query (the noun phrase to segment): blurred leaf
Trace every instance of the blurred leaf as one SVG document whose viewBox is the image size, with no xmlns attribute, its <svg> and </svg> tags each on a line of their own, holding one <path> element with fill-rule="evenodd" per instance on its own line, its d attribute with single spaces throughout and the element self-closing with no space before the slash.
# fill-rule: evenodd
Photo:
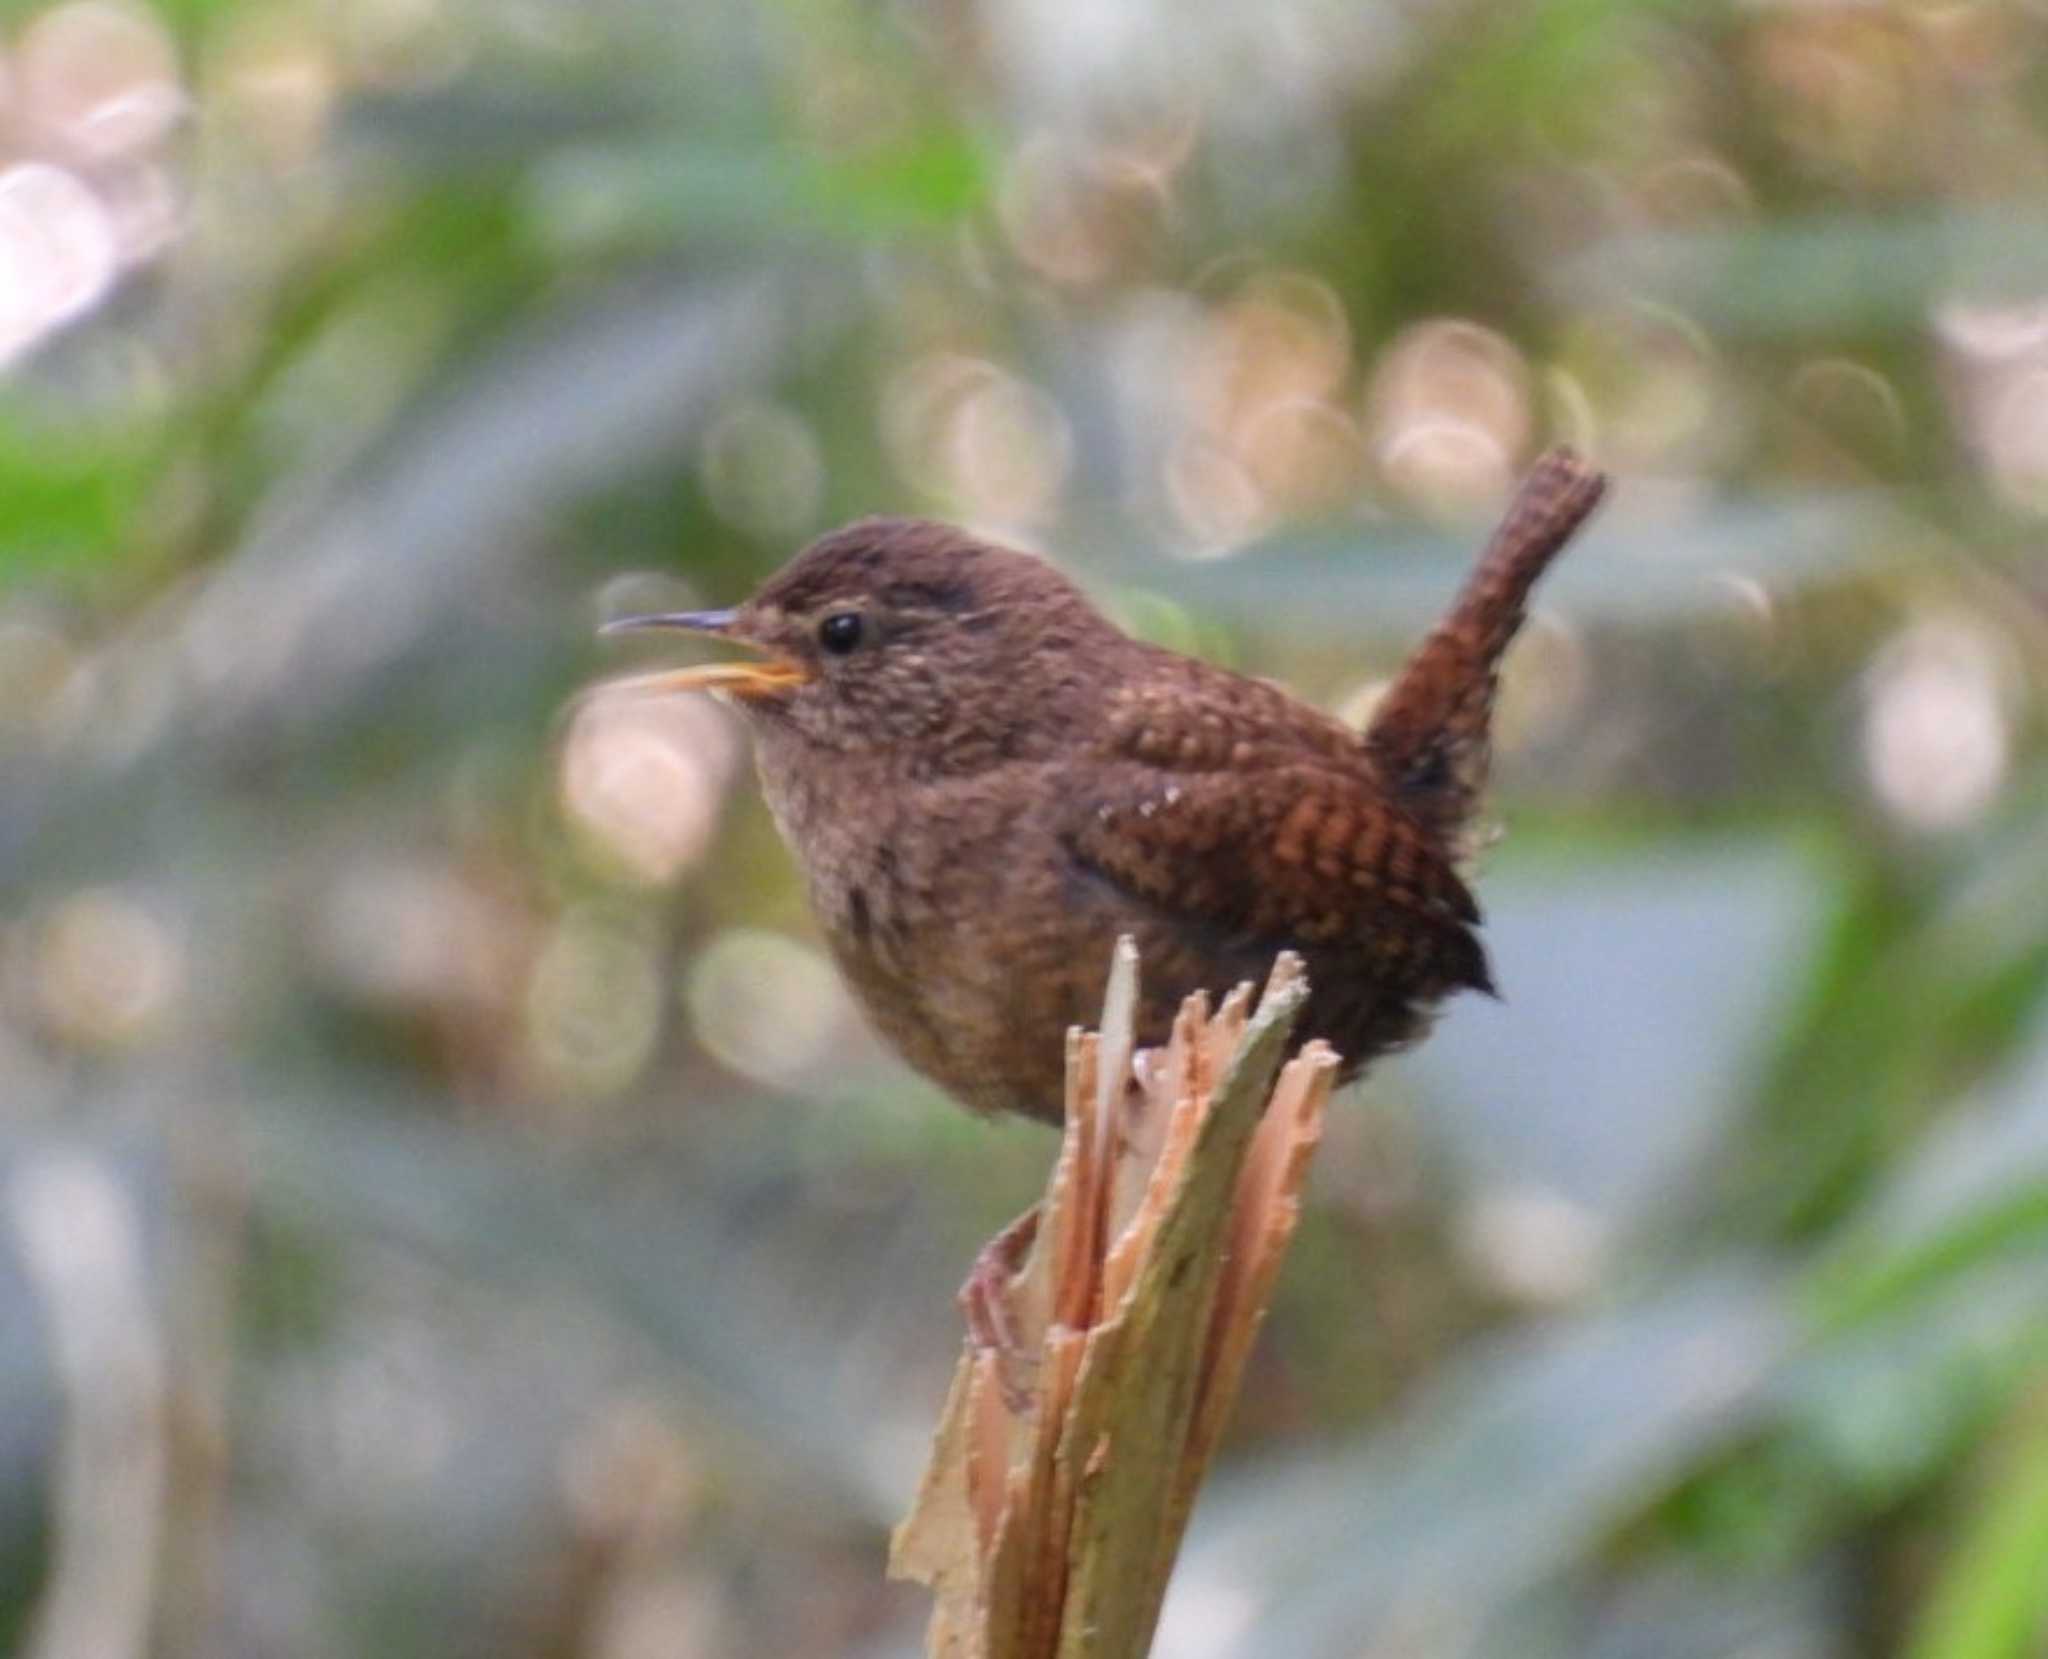
<svg viewBox="0 0 2048 1659">
<path fill-rule="evenodd" d="M 767 376 L 813 329 L 833 328 L 838 302 L 764 275 L 719 279 L 654 271 L 584 295 L 520 327 L 401 417 L 370 451 L 337 472 L 292 477 L 257 510 L 245 539 L 190 590 L 173 593 L 107 656 L 117 705 L 165 710 L 164 730 L 149 754 L 157 776 L 197 783 L 200 769 L 187 744 L 220 757 L 257 744 L 307 743 L 317 726 L 361 696 L 387 694 L 393 665 L 422 651 L 439 653 L 463 619 L 490 613 L 499 588 L 534 554 L 549 518 L 584 493 L 689 445 L 728 395 Z M 103 791 L 135 789 L 137 775 L 23 769 L 0 809 L 0 860 L 16 862 L 102 814 Z M 550 626 L 577 628 L 586 620 L 572 615 Z"/>
<path fill-rule="evenodd" d="M 306 1099 L 245 1114 L 256 1204 L 301 1225 L 313 1221 L 332 1229 L 336 1243 L 371 1236 L 440 1258 L 464 1273 L 516 1285 L 574 1276 L 595 1305 L 629 1321 L 660 1345 L 691 1399 L 723 1428 L 747 1436 L 747 1449 L 728 1444 L 725 1455 L 770 1467 L 814 1504 L 828 1498 L 878 1522 L 890 1520 L 901 1494 L 893 1466 L 874 1461 L 862 1404 L 834 1389 L 835 1357 L 807 1326 L 768 1318 L 770 1265 L 719 1232 L 702 1212 L 674 1206 L 658 1221 L 618 1212 L 597 1193 L 578 1190 L 561 1169 L 544 1173 L 476 1129 L 460 1133 L 378 1112 L 361 1104 Z"/>
<path fill-rule="evenodd" d="M 28 421 L 0 419 L 0 584 L 32 572 L 67 569 L 128 553 L 120 533 L 150 477 L 152 456 L 124 434 L 59 435 Z"/>
<path fill-rule="evenodd" d="M 1760 1274 L 1730 1273 L 1664 1286 L 1653 1301 L 1477 1345 L 1417 1408 L 1353 1447 L 1336 1449 L 1289 1473 L 1247 1478 L 1200 1516 L 1167 1609 L 1166 1641 L 1176 1638 L 1176 1602 L 1190 1610 L 1231 1603 L 1256 1609 L 1230 1636 L 1202 1644 L 1205 1654 L 1321 1659 L 1365 1650 L 1403 1630 L 1470 1629 L 1494 1607 L 1585 1549 L 1694 1460 L 1722 1443 L 1761 1407 L 1764 1380 L 1787 1353 L 1793 1330 L 1779 1309 L 1772 1279 Z"/>
<path fill-rule="evenodd" d="M 1990 1477 L 1975 1516 L 1959 1536 L 1905 1649 L 1908 1659 L 2024 1659 L 2048 1639 L 2048 1422 L 2038 1411 L 2016 1447 L 2007 1447 Z"/>
<path fill-rule="evenodd" d="M 398 166 L 412 185 L 454 173 L 489 173 L 509 170 L 570 146 L 603 141 L 658 125 L 674 117 L 666 101 L 651 89 L 621 83 L 602 89 L 575 86 L 458 83 L 424 92 L 368 94 L 355 98 L 340 115 L 336 137 L 343 156 Z"/>
<path fill-rule="evenodd" d="M 1777 1394 L 1785 1423 L 1805 1457 L 1799 1476 L 1810 1512 L 1801 1524 L 1824 1529 L 1830 1505 L 1840 1507 L 1844 1493 L 1862 1508 L 1878 1509 L 1895 1504 L 1962 1454 L 2048 1360 L 2048 1318 L 2039 1291 L 2048 1257 L 2039 1251 L 1987 1264 L 1950 1292 L 1887 1311 L 1848 1328 L 1821 1326 L 1818 1342 L 1788 1371 Z M 1826 1469 L 1835 1485 L 1815 1480 L 1815 1468 Z"/>
<path fill-rule="evenodd" d="M 1496 143 L 1503 126 L 1547 128 L 1585 101 L 1585 88 L 1613 75 L 1634 43 L 1630 26 L 1640 18 L 1682 9 L 1675 0 L 1553 0 L 1547 4 L 1497 9 L 1474 30 L 1477 41 L 1444 84 L 1433 88 L 1426 119 L 1430 136 L 1461 147 Z"/>
<path fill-rule="evenodd" d="M 1745 1654 L 1776 1659 L 1842 1659 L 1834 1630 L 1844 1589 L 1823 1569 L 1788 1574 L 1718 1574 L 1685 1562 L 1662 1561 L 1632 1571 L 1626 1566 L 1576 1576 L 1508 1601 L 1471 1643 L 1458 1650 L 1467 1659 L 1734 1659 Z"/>
<path fill-rule="evenodd" d="M 6 1211 L 0 1208 L 0 1328 L 8 1337 L 0 1346 L 0 1495 L 0 1533 L 16 1536 L 33 1528 L 36 1518 L 28 1508 L 54 1455 L 62 1398 L 49 1343 L 45 1310 L 36 1302 L 22 1263 L 19 1237 Z M 13 1175 L 27 1155 L 39 1155 L 43 1149 L 42 1138 L 11 1135 L 0 1141 L 0 1194 L 6 1194 Z"/>
<path fill-rule="evenodd" d="M 360 105 L 350 118 L 350 137 L 364 155 L 408 162 L 428 177 L 519 178 L 541 234 L 562 249 L 655 248 L 711 237 L 811 244 L 828 235 L 853 238 L 946 226 L 980 205 L 988 193 L 986 161 L 964 130 L 934 119 L 891 136 L 887 142 L 835 151 L 796 146 L 757 109 L 711 120 L 703 109 L 678 110 L 672 87 L 653 97 L 613 88 L 601 96 L 486 98 L 461 90 Z"/>
<path fill-rule="evenodd" d="M 1738 1118 L 1781 1008 L 1794 999 L 1810 966 L 1803 953 L 1825 902 L 1824 870 L 1816 857 L 1795 845 L 1731 840 L 1691 845 L 1665 841 L 1645 850 L 1605 844 L 1596 859 L 1566 865 L 1521 841 L 1486 871 L 1487 941 L 1502 999 L 1463 998 L 1452 1005 L 1429 1045 L 1400 1063 L 1433 1097 L 1423 1123 L 1476 1177 L 1555 1192 L 1623 1231 L 1667 1214 L 1673 1194 Z"/>
<path fill-rule="evenodd" d="M 1787 1401 L 1810 1439 L 1875 1502 L 1891 1501 L 1957 1453 L 2048 1358 L 2048 1314 L 2038 1290 L 2048 1266 L 2048 1040 L 2020 1059 L 1996 1093 L 1936 1126 L 1895 1162 L 1897 1173 L 1820 1254 L 1800 1293 L 1824 1342 L 1787 1380 Z"/>
<path fill-rule="evenodd" d="M 1976 301 L 2030 299 L 2048 283 L 2048 221 L 2032 216 L 1943 208 L 1920 214 L 1878 215 L 1843 209 L 1802 221 L 1783 220 L 1730 232 L 1665 232 L 1609 238 L 1557 275 L 1561 289 L 1628 302 L 1647 298 L 1678 308 L 1717 329 L 1823 337 L 1851 330 L 1920 326 L 1940 301 L 1966 294 Z"/>
<path fill-rule="evenodd" d="M 537 173 L 529 195 L 536 217 L 555 242 L 573 251 L 659 246 L 687 237 L 751 235 L 794 244 L 819 244 L 824 233 L 858 240 L 895 230 L 929 229 L 950 224 L 980 203 L 987 191 L 983 165 L 977 151 L 954 133 L 935 132 L 913 141 L 846 160 L 792 155 L 786 150 L 698 141 L 634 149 L 590 149 L 563 155 Z"/>
<path fill-rule="evenodd" d="M 2041 781 L 2019 778 L 2006 811 L 1954 848 L 1946 861 L 1904 873 L 1851 838 L 1841 856 L 1849 902 L 1829 939 L 1814 995 L 1792 1016 L 1764 1096 L 1764 1114 L 1743 1153 L 1739 1191 L 1719 1197 L 1724 1228 L 1755 1227 L 1758 1207 L 1770 1211 L 1772 1225 L 1809 1233 L 1853 1210 L 1957 1088 L 1981 1078 L 2028 1030 L 2030 1014 L 2048 994 L 2048 817 L 2041 814 Z"/>
<path fill-rule="evenodd" d="M 1993 1257 L 2025 1253 L 2030 1260 L 2048 1250 L 2048 1022 L 2041 1023 L 2035 1040 L 1994 1095 L 1934 1128 L 1899 1166 L 1898 1173 L 1854 1224 L 1817 1282 L 1817 1294 L 1828 1318 L 1845 1323 L 1876 1316 L 1918 1297 Z"/>
<path fill-rule="evenodd" d="M 1589 527 L 1545 580 L 1540 599 L 1583 619 L 1616 624 L 1677 623 L 1730 610 L 1732 575 L 1757 581 L 1774 593 L 1793 592 L 1840 576 L 1867 574 L 1886 554 L 1893 517 L 1878 493 L 1794 496 L 1719 503 L 1682 517 L 1653 523 L 1628 515 L 1625 484 L 1619 500 Z M 1112 579 L 1157 586 L 1201 607 L 1308 642 L 1356 638 L 1367 628 L 1412 635 L 1434 622 L 1471 565 L 1484 531 L 1455 535 L 1362 526 L 1352 529 L 1283 533 L 1221 559 L 1162 565 L 1109 552 L 1118 543 L 1101 532 L 1075 551 L 1088 556 L 1088 568 Z"/>
<path fill-rule="evenodd" d="M 376 450 L 342 476 L 283 494 L 258 515 L 251 535 L 193 599 L 184 630 L 226 639 L 245 619 L 266 618 L 284 647 L 222 686 L 242 714 L 269 724 L 328 704 L 421 638 L 452 609 L 474 604 L 498 567 L 521 558 L 550 509 L 690 442 L 726 395 L 761 378 L 790 342 L 789 295 L 765 279 L 650 278 L 616 285 L 605 299 L 583 294 L 571 311 L 536 319 L 398 422 Z"/>
</svg>

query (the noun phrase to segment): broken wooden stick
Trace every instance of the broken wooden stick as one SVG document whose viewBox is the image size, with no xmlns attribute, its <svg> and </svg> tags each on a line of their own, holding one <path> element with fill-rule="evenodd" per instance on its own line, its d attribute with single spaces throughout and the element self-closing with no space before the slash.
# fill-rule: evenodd
<svg viewBox="0 0 2048 1659">
<path fill-rule="evenodd" d="M 1132 1054 L 1138 963 L 1128 939 L 1118 946 L 1100 1031 L 1068 1037 L 1064 1138 L 1043 1201 L 989 1247 L 969 1289 L 983 1303 L 973 1325 L 1002 1339 L 971 1336 L 955 1376 L 917 1501 L 893 1539 L 891 1573 L 930 1585 L 936 1597 L 926 1651 L 946 1659 L 1136 1659 L 1147 1653 L 1194 1498 L 1225 1426 L 1293 1228 L 1339 1057 L 1318 1041 L 1281 1067 L 1308 990 L 1299 959 L 1282 954 L 1254 1011 L 1251 986 L 1239 986 L 1212 1015 L 1205 994 L 1185 1001 L 1165 1048 Z"/>
</svg>

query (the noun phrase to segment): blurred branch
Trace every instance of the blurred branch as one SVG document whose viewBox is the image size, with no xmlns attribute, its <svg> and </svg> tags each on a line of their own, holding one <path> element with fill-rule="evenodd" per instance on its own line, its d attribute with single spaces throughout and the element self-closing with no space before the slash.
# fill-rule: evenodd
<svg viewBox="0 0 2048 1659">
<path fill-rule="evenodd" d="M 3 1194 L 30 1282 L 40 1301 L 65 1398 L 65 1423 L 57 1458 L 52 1559 L 29 1652 L 36 1659 L 139 1659 L 146 1651 L 155 1598 L 165 1485 L 164 1356 L 144 1284 L 143 1247 L 133 1202 L 95 1161 L 71 1153 L 51 1153 L 16 1168 Z"/>
<path fill-rule="evenodd" d="M 1308 992 L 1297 958 L 1281 956 L 1255 1014 L 1242 985 L 1211 1019 L 1202 995 L 1185 1002 L 1166 1049 L 1131 1059 L 1130 1034 L 1137 979 L 1135 950 L 1121 943 L 1100 1034 L 1075 1037 L 1069 1049 L 1064 1143 L 1042 1204 L 996 1241 L 970 1286 L 970 1306 L 1002 1340 L 978 1332 L 960 1361 L 917 1506 L 896 1534 L 890 1570 L 935 1588 L 929 1653 L 991 1659 L 1034 1654 L 1134 1659 L 1147 1653 L 1194 1496 L 1217 1445 L 1289 1239 L 1338 1059 L 1324 1044 L 1311 1044 L 1282 1071 L 1279 1064 Z"/>
</svg>

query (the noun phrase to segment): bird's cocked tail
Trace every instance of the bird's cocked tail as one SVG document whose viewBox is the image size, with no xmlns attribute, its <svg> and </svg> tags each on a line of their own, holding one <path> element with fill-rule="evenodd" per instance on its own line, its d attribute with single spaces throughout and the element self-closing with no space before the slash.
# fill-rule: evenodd
<svg viewBox="0 0 2048 1659">
<path fill-rule="evenodd" d="M 1566 447 L 1549 450 L 1526 477 L 1454 604 L 1404 666 L 1375 711 L 1364 739 L 1387 784 L 1413 817 L 1449 838 L 1470 819 L 1485 781 L 1490 757 L 1490 724 L 1501 658 L 1523 621 L 1528 595 L 1539 577 L 1598 503 L 1608 486 L 1606 476 Z"/>
</svg>

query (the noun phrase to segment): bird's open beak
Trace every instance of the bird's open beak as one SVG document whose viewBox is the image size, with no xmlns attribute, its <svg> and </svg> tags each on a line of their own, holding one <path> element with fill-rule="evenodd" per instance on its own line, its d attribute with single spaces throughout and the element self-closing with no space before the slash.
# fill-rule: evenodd
<svg viewBox="0 0 2048 1659">
<path fill-rule="evenodd" d="M 808 682 L 813 675 L 802 663 L 770 654 L 764 660 L 709 664 L 650 674 L 617 683 L 617 689 L 657 692 L 717 690 L 745 699 L 775 696 Z M 600 634 L 666 629 L 730 639 L 759 650 L 733 630 L 738 612 L 727 610 L 631 616 L 610 621 L 601 627 Z"/>
</svg>

